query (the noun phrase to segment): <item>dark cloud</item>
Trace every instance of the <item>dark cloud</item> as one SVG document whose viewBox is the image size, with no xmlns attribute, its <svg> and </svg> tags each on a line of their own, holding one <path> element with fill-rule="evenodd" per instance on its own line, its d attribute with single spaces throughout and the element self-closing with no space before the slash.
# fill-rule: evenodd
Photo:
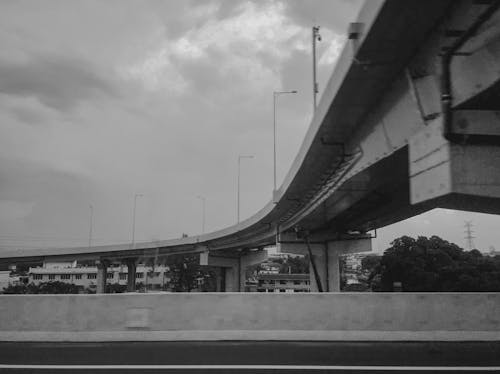
<svg viewBox="0 0 500 374">
<path fill-rule="evenodd" d="M 117 87 L 112 84 L 112 80 L 105 77 L 89 62 L 72 57 L 65 57 L 52 55 L 48 56 L 37 55 L 22 63 L 4 60 L 0 60 L 0 92 L 10 95 L 29 97 L 35 97 L 42 103 L 57 110 L 64 112 L 70 110 L 81 101 L 101 98 L 105 96 L 118 96 Z"/>
<path fill-rule="evenodd" d="M 355 21 L 358 12 L 364 0 L 332 0 L 328 1 L 320 0 L 287 0 L 282 2 L 285 6 L 285 11 L 288 17 L 289 17 L 300 25 L 312 27 L 314 24 L 329 28 L 337 33 L 345 33 L 349 23 Z"/>
</svg>

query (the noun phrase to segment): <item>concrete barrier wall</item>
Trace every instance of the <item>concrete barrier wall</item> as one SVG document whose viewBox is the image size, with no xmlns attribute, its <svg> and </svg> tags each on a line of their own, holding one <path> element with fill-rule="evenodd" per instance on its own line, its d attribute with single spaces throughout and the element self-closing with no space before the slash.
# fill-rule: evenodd
<svg viewBox="0 0 500 374">
<path fill-rule="evenodd" d="M 500 293 L 416 293 L 315 293 L 293 294 L 233 293 L 174 293 L 168 294 L 60 295 L 0 295 L 0 340 L 92 341 L 141 340 L 218 340 L 223 339 L 284 340 L 500 340 Z"/>
</svg>

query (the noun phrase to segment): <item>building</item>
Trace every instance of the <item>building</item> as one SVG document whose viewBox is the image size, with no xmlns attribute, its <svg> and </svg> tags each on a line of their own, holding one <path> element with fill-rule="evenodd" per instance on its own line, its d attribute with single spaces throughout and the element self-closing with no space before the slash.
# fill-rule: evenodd
<svg viewBox="0 0 500 374">
<path fill-rule="evenodd" d="M 300 292 L 310 292 L 310 287 L 309 274 L 261 274 L 263 273 L 257 275 L 257 284 L 248 288 L 250 292 L 253 288 L 258 292 L 285 292 L 289 293 Z"/>
<path fill-rule="evenodd" d="M 280 264 L 270 261 L 272 260 L 268 260 L 260 264 L 260 266 L 261 270 L 259 270 L 259 274 L 278 274 L 280 269 Z"/>
<path fill-rule="evenodd" d="M 95 289 L 97 285 L 97 267 L 93 266 L 78 266 L 74 263 L 70 265 L 66 264 L 60 264 L 48 263 L 41 267 L 29 268 L 29 282 L 37 285 L 45 282 L 58 281 L 73 284 L 82 289 Z M 168 266 L 160 265 L 154 267 L 146 266 L 138 264 L 136 271 L 136 286 L 142 286 L 148 290 L 164 290 L 170 279 Z M 114 284 L 127 285 L 128 273 L 128 269 L 126 265 L 109 267 L 107 271 L 107 284 L 110 285 Z"/>
<path fill-rule="evenodd" d="M 11 275 L 11 271 L 9 270 L 5 270 L 7 271 L 0 271 L 0 293 L 4 291 L 2 290 L 10 285 L 17 285 L 21 281 L 21 277 Z"/>
</svg>

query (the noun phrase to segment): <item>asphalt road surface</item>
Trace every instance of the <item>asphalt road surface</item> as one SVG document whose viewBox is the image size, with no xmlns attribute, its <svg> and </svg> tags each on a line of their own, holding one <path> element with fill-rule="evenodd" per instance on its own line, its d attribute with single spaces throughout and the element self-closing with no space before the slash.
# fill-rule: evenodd
<svg viewBox="0 0 500 374">
<path fill-rule="evenodd" d="M 274 374 L 289 373 L 429 373 L 485 373 L 500 373 L 500 342 L 278 342 L 227 342 L 126 342 L 104 343 L 12 343 L 0 342 L 0 373 L 8 373 L 152 373 L 270 373 Z"/>
</svg>

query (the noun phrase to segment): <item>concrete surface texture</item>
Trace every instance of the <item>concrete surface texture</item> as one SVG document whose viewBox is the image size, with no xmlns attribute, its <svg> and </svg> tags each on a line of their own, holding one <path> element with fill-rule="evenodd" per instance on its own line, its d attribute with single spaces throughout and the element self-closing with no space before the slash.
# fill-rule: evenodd
<svg viewBox="0 0 500 374">
<path fill-rule="evenodd" d="M 291 294 L 197 293 L 173 293 L 167 294 L 60 295 L 30 295 L 0 296 L 0 341 L 93 341 L 188 340 L 448 340 L 500 340 L 500 293 L 327 293 Z"/>
</svg>

